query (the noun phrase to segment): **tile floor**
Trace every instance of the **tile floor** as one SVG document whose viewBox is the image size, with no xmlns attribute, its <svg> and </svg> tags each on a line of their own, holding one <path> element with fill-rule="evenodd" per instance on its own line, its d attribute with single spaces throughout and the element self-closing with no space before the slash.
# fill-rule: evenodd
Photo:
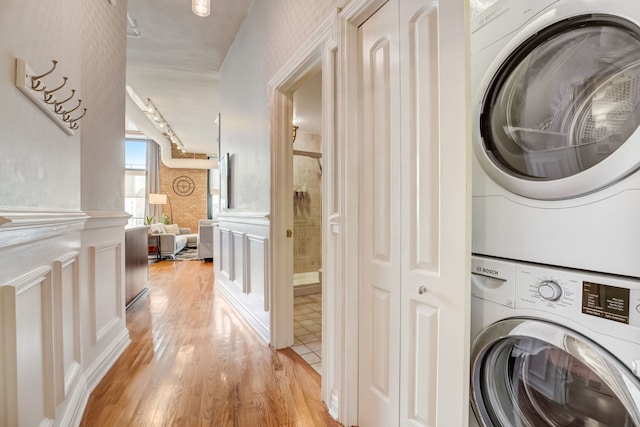
<svg viewBox="0 0 640 427">
<path fill-rule="evenodd" d="M 294 297 L 294 346 L 291 348 L 297 353 L 319 373 L 321 374 L 322 366 L 321 354 L 322 340 L 322 302 L 321 304 L 322 294 L 314 294 Z"/>
</svg>

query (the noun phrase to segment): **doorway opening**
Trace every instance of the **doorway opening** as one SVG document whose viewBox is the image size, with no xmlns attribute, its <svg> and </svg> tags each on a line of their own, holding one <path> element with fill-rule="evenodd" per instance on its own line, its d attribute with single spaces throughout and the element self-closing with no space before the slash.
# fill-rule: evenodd
<svg viewBox="0 0 640 427">
<path fill-rule="evenodd" d="M 293 274 L 292 283 L 294 295 L 294 344 L 292 349 L 320 374 L 322 370 L 322 211 L 322 74 L 320 70 L 293 93 L 293 118 L 292 123 L 293 169 Z"/>
</svg>

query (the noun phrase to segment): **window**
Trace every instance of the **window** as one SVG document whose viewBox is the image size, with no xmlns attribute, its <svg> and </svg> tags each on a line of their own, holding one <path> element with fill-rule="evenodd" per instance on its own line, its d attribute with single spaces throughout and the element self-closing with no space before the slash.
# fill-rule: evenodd
<svg viewBox="0 0 640 427">
<path fill-rule="evenodd" d="M 145 216 L 146 194 L 146 151 L 147 141 L 125 140 L 125 211 L 132 215 L 129 219 L 129 226 L 144 225 Z"/>
</svg>

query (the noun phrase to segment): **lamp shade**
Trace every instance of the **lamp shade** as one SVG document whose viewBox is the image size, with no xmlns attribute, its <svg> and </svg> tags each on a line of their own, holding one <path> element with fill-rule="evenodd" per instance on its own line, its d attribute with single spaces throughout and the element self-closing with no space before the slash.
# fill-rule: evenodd
<svg viewBox="0 0 640 427">
<path fill-rule="evenodd" d="M 149 203 L 152 204 L 160 204 L 162 205 L 167 204 L 167 195 L 165 194 L 150 193 L 149 196 Z"/>
<path fill-rule="evenodd" d="M 209 16 L 210 12 L 210 0 L 192 0 L 192 10 L 194 14 L 201 17 L 205 17 Z"/>
</svg>

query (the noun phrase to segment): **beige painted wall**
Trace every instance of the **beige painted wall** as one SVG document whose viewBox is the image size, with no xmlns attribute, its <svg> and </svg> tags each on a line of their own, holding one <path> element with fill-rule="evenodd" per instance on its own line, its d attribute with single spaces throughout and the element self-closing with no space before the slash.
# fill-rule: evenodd
<svg viewBox="0 0 640 427">
<path fill-rule="evenodd" d="M 232 180 L 234 184 L 232 190 L 233 210 L 264 212 L 270 210 L 270 166 L 269 115 L 267 93 L 268 82 L 324 21 L 333 15 L 336 8 L 345 6 L 349 0 L 262 0 L 254 2 L 226 58 L 221 70 L 220 89 L 221 111 L 221 153 L 230 152 L 235 156 Z"/>
</svg>

